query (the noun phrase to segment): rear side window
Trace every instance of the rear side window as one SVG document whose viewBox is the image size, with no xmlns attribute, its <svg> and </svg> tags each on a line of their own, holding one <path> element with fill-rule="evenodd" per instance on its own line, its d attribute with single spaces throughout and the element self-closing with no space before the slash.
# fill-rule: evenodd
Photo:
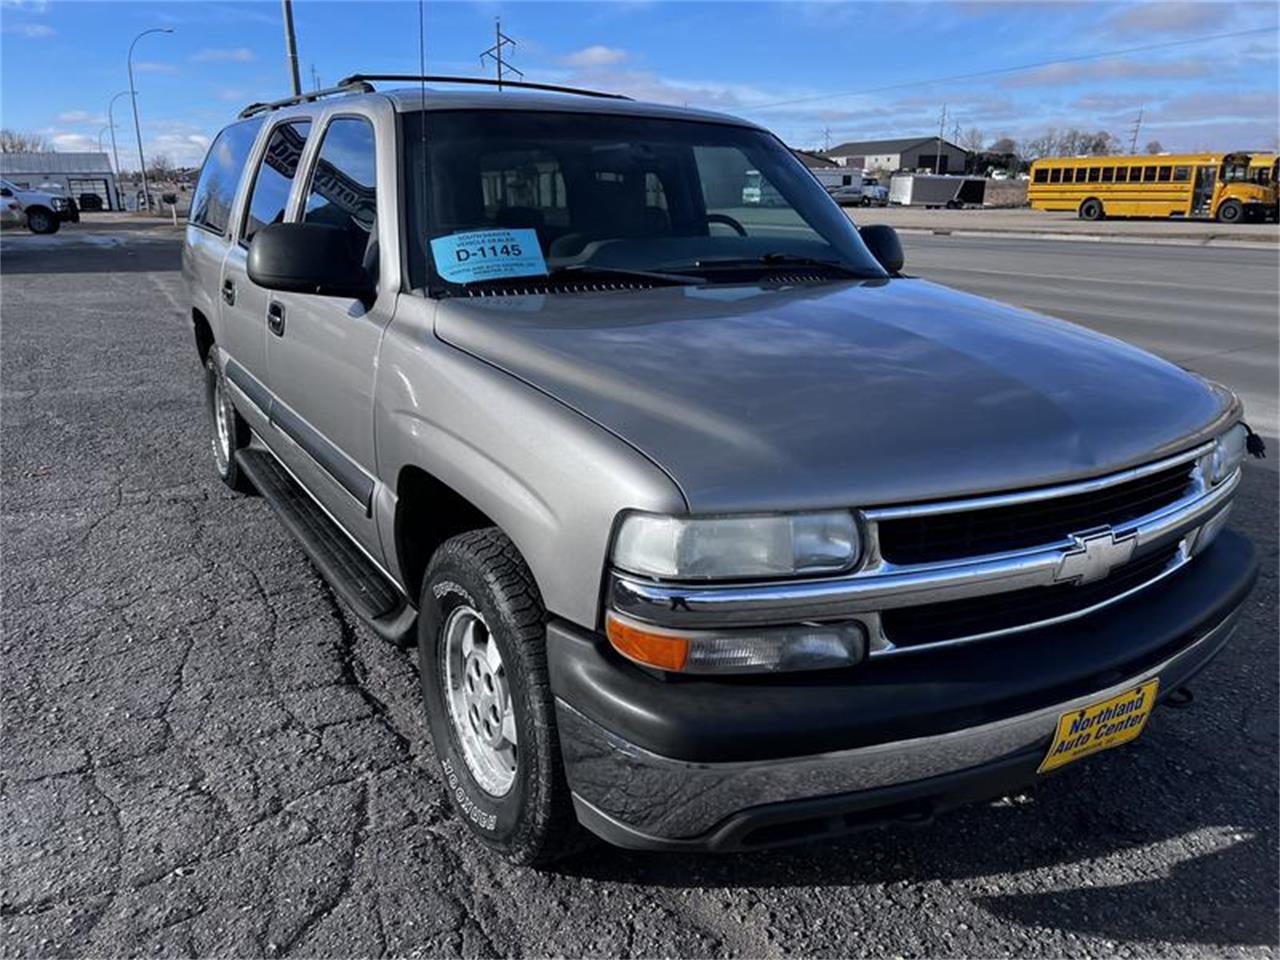
<svg viewBox="0 0 1280 960">
<path fill-rule="evenodd" d="M 333 120 L 325 130 L 306 199 L 303 221 L 325 223 L 343 228 L 358 256 L 367 257 L 376 221 L 376 161 L 374 132 L 370 123 L 362 118 L 340 117 Z"/>
<path fill-rule="evenodd" d="M 255 118 L 229 126 L 221 132 L 210 147 L 193 193 L 189 219 L 190 223 L 220 234 L 226 233 L 237 189 L 250 152 L 263 122 L 262 118 Z"/>
<path fill-rule="evenodd" d="M 304 120 L 280 125 L 272 131 L 254 181 L 247 214 L 241 238 L 247 243 L 262 226 L 283 221 L 287 202 L 311 125 L 309 121 Z"/>
<path fill-rule="evenodd" d="M 1050 170 L 1050 183 L 1059 183 L 1062 179 L 1062 170 L 1059 168 L 1054 168 Z"/>
<path fill-rule="evenodd" d="M 1034 183 L 1045 183 L 1048 179 L 1048 170 L 1044 168 L 1041 168 L 1034 171 Z"/>
</svg>

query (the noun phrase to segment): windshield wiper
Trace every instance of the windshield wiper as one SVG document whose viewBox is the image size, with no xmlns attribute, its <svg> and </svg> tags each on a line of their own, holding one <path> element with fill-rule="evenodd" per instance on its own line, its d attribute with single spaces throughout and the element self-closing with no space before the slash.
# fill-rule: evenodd
<svg viewBox="0 0 1280 960">
<path fill-rule="evenodd" d="M 851 278 L 862 279 L 881 279 L 877 275 L 858 270 L 839 261 L 773 252 L 754 257 L 716 258 L 700 259 L 687 264 L 679 264 L 666 267 L 672 270 L 730 270 L 768 268 L 818 267 L 839 272 Z"/>
<path fill-rule="evenodd" d="M 613 267 L 583 263 L 558 266 L 553 268 L 547 273 L 550 278 L 569 278 L 580 280 L 638 279 L 666 285 L 698 285 L 704 282 L 701 278 L 677 272 L 652 271 L 634 268 Z"/>
</svg>

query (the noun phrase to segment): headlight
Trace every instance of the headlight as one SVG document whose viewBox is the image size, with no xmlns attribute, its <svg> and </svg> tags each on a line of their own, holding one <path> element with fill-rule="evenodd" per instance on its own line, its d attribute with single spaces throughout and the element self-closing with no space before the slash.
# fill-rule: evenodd
<svg viewBox="0 0 1280 960">
<path fill-rule="evenodd" d="M 683 518 L 631 513 L 623 522 L 614 545 L 613 564 L 620 569 L 647 576 L 676 579 L 728 579 L 780 577 L 838 572 L 852 567 L 860 557 L 861 543 L 856 521 L 848 510 L 784 515 L 761 515 L 703 518 Z"/>
<path fill-rule="evenodd" d="M 1240 467 L 1246 456 L 1248 434 L 1248 430 L 1242 423 L 1238 423 L 1217 438 L 1214 448 L 1208 456 L 1206 475 L 1211 484 L 1216 485 L 1229 477 Z"/>
<path fill-rule="evenodd" d="M 51 204 L 54 210 L 61 210 L 65 208 L 67 202 L 64 198 L 58 197 L 51 197 Z"/>
</svg>

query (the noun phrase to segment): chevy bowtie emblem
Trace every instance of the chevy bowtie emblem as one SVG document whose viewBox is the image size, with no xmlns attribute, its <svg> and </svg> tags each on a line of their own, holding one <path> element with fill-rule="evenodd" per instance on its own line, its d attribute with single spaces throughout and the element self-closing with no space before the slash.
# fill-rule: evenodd
<svg viewBox="0 0 1280 960">
<path fill-rule="evenodd" d="M 1083 584 L 1103 579 L 1116 567 L 1127 563 L 1131 558 L 1136 546 L 1136 535 L 1132 533 L 1120 539 L 1116 538 L 1112 529 L 1073 535 L 1076 546 L 1064 555 L 1054 576 L 1055 581 Z"/>
</svg>

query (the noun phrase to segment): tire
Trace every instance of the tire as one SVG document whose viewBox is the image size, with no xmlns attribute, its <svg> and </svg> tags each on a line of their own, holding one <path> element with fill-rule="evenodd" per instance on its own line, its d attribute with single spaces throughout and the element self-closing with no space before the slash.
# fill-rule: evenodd
<svg viewBox="0 0 1280 960">
<path fill-rule="evenodd" d="M 1238 223 L 1243 220 L 1245 211 L 1243 206 L 1238 200 L 1230 199 L 1221 204 L 1217 213 L 1217 220 L 1224 223 Z"/>
<path fill-rule="evenodd" d="M 27 208 L 28 226 L 32 233 L 46 235 L 58 232 L 61 222 L 58 217 L 49 210 L 43 207 Z"/>
<path fill-rule="evenodd" d="M 1080 218 L 1089 221 L 1098 221 L 1104 219 L 1104 209 L 1101 201 L 1094 198 L 1090 198 L 1083 202 L 1080 207 L 1078 214 Z"/>
<path fill-rule="evenodd" d="M 514 545 L 497 527 L 463 533 L 445 542 L 434 554 L 425 573 L 420 600 L 419 645 L 420 678 L 432 739 L 450 800 L 474 835 L 513 864 L 543 865 L 577 851 L 586 837 L 575 816 L 563 768 L 545 656 L 545 612 L 533 577 Z"/>
<path fill-rule="evenodd" d="M 225 375 L 217 363 L 216 348 L 210 348 L 205 361 L 206 401 L 208 416 L 208 427 L 215 468 L 221 480 L 230 488 L 241 493 L 255 493 L 251 483 L 241 470 L 235 458 L 235 452 L 250 444 L 250 428 L 236 411 L 226 390 Z"/>
</svg>

